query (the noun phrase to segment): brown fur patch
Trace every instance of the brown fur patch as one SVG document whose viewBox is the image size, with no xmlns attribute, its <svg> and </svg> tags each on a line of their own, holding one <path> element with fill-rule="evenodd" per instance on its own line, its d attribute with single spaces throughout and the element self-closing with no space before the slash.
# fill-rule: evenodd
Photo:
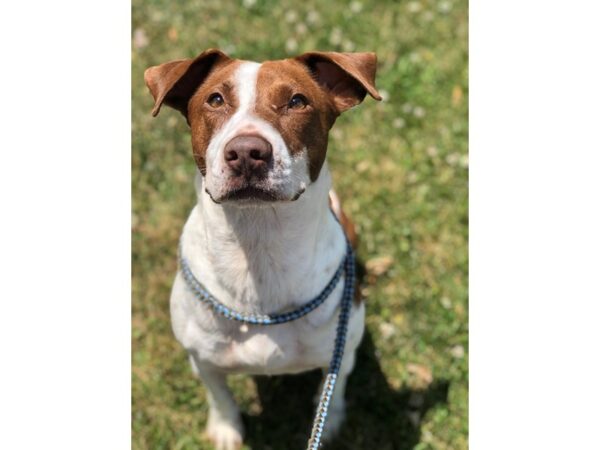
<svg viewBox="0 0 600 450">
<path fill-rule="evenodd" d="M 353 222 L 344 212 L 341 202 L 338 197 L 334 194 L 338 202 L 338 208 L 333 208 L 334 202 L 331 191 L 330 193 L 329 200 L 329 204 L 340 223 L 353 249 L 356 250 L 358 245 L 358 236 Z M 354 300 L 355 304 L 358 305 L 364 300 L 360 292 L 360 287 L 358 279 L 355 281 Z"/>
<path fill-rule="evenodd" d="M 318 83 L 327 91 L 339 113 L 344 111 L 362 102 L 367 93 L 377 100 L 382 100 L 375 86 L 375 80 L 377 61 L 375 53 L 350 53 L 328 52 L 309 52 L 295 58 L 309 67 Z"/>
<path fill-rule="evenodd" d="M 156 116 L 159 112 L 163 103 L 181 112 L 187 118 L 188 103 L 196 88 L 203 82 L 205 78 L 214 68 L 232 61 L 227 55 L 216 49 L 209 49 L 192 59 L 176 60 L 148 68 L 144 74 L 145 82 L 156 102 L 151 115 Z"/>
<path fill-rule="evenodd" d="M 206 172 L 206 162 L 205 157 L 207 148 L 213 136 L 235 112 L 239 105 L 237 94 L 235 90 L 235 73 L 241 62 L 236 60 L 232 60 L 212 71 L 194 94 L 189 102 L 188 109 L 188 119 L 191 129 L 193 154 L 196 163 L 203 176 Z M 217 108 L 213 108 L 206 102 L 213 93 L 218 93 L 224 98 L 224 104 Z"/>
<path fill-rule="evenodd" d="M 358 245 L 358 236 L 356 232 L 355 226 L 351 219 L 347 216 L 342 209 L 339 219 L 341 224 L 350 243 L 355 250 Z"/>
<path fill-rule="evenodd" d="M 317 179 L 325 159 L 328 141 L 328 133 L 338 114 L 329 97 L 312 77 L 306 66 L 296 60 L 266 61 L 259 70 L 257 82 L 257 94 L 255 112 L 258 116 L 272 125 L 282 136 L 292 155 L 298 154 L 306 148 L 308 153 L 310 178 L 312 182 Z M 308 104 L 305 108 L 298 110 L 288 108 L 289 101 L 295 94 L 301 94 L 308 100 Z"/>
</svg>

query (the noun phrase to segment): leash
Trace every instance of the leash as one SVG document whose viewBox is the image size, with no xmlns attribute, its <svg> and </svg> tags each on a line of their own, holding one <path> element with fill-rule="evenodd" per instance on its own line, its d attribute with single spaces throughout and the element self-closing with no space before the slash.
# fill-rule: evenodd
<svg viewBox="0 0 600 450">
<path fill-rule="evenodd" d="M 275 325 L 292 321 L 304 316 L 318 307 L 326 300 L 337 285 L 343 273 L 345 273 L 343 291 L 340 306 L 340 310 L 333 352 L 313 422 L 311 434 L 308 443 L 307 450 L 316 450 L 320 447 L 323 430 L 325 426 L 330 403 L 343 357 L 348 325 L 354 293 L 355 273 L 355 264 L 353 250 L 345 234 L 346 240 L 346 253 L 334 275 L 320 294 L 299 308 L 290 312 L 271 315 L 256 315 L 240 313 L 229 308 L 217 300 L 195 277 L 187 261 L 183 256 L 181 244 L 179 250 L 179 261 L 182 275 L 188 286 L 193 292 L 198 300 L 207 305 L 214 311 L 228 319 L 254 325 Z"/>
</svg>

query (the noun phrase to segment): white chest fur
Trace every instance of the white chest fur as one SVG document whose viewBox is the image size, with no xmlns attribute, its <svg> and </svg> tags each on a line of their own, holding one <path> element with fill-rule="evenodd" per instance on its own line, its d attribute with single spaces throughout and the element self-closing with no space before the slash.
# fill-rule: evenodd
<svg viewBox="0 0 600 450">
<path fill-rule="evenodd" d="M 194 274 L 218 300 L 234 310 L 250 313 L 277 313 L 293 309 L 318 295 L 333 275 L 345 253 L 345 242 L 342 230 L 329 211 L 328 198 L 330 179 L 328 169 L 324 167 L 318 180 L 295 202 L 264 208 L 226 207 L 214 204 L 203 191 L 201 177 L 197 178 L 198 203 L 186 223 L 182 237 L 182 250 Z M 342 282 L 322 305 L 305 317 L 290 323 L 265 327 L 240 324 L 218 316 L 197 300 L 178 274 L 171 294 L 171 314 L 174 333 L 183 346 L 200 361 L 226 371 L 260 374 L 294 373 L 318 367 L 327 367 L 333 347 Z M 347 343 L 354 349 L 362 335 L 365 308 L 354 308 L 350 321 Z"/>
</svg>

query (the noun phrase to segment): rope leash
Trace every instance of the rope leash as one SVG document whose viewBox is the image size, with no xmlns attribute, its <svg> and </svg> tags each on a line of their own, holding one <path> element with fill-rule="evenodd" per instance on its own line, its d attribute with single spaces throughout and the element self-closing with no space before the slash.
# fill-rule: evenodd
<svg viewBox="0 0 600 450">
<path fill-rule="evenodd" d="M 355 265 L 353 253 L 350 243 L 346 239 L 347 245 L 347 251 L 344 263 L 346 276 L 344 281 L 344 285 L 337 328 L 334 348 L 328 371 L 314 419 L 312 431 L 308 443 L 307 450 L 316 450 L 320 447 L 322 434 L 326 421 L 330 401 L 332 396 L 343 357 L 348 325 L 354 292 L 355 272 Z"/>
<path fill-rule="evenodd" d="M 227 319 L 249 324 L 266 326 L 280 324 L 292 321 L 304 316 L 318 307 L 326 300 L 337 285 L 343 273 L 345 273 L 343 290 L 333 352 L 313 422 L 311 434 L 308 443 L 307 450 L 317 450 L 321 445 L 321 440 L 327 417 L 329 407 L 343 357 L 348 325 L 354 293 L 355 273 L 355 264 L 353 250 L 346 237 L 346 254 L 332 278 L 320 294 L 316 297 L 295 310 L 284 313 L 272 315 L 256 315 L 240 313 L 229 308 L 217 300 L 195 277 L 187 261 L 183 256 L 181 245 L 179 251 L 179 261 L 182 274 L 188 286 L 193 292 L 196 298 Z"/>
</svg>

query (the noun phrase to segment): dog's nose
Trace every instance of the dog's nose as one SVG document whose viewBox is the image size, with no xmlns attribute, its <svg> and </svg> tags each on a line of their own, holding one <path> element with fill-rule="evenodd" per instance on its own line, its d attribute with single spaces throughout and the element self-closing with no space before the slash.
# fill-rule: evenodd
<svg viewBox="0 0 600 450">
<path fill-rule="evenodd" d="M 253 135 L 248 137 L 242 135 L 234 138 L 227 143 L 224 150 L 224 156 L 226 164 L 239 175 L 251 176 L 252 175 L 265 175 L 272 158 L 272 148 L 269 142 L 261 137 Z"/>
</svg>

